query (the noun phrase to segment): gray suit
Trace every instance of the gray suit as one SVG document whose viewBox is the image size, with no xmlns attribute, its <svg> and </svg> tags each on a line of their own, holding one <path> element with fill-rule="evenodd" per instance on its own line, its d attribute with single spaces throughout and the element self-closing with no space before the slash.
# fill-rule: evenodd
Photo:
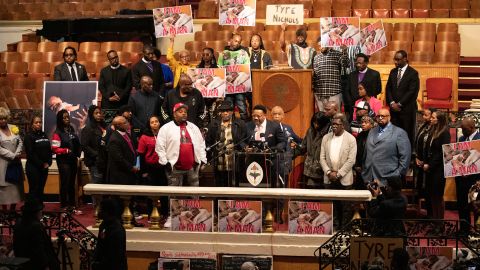
<svg viewBox="0 0 480 270">
<path fill-rule="evenodd" d="M 411 148 L 407 133 L 402 129 L 390 123 L 379 137 L 380 127 L 378 126 L 370 130 L 365 147 L 362 176 L 365 182 L 369 182 L 375 179 L 379 180 L 386 186 L 386 178 L 394 176 L 405 176 L 410 162 L 411 152 Z"/>
<path fill-rule="evenodd" d="M 68 65 L 65 62 L 54 67 L 54 80 L 57 81 L 73 81 Z M 76 67 L 78 76 L 77 77 L 78 81 L 89 81 L 88 75 L 85 66 L 80 64 L 77 62 L 75 62 Z"/>
<path fill-rule="evenodd" d="M 341 176 L 340 183 L 344 186 L 349 186 L 353 185 L 353 174 L 352 170 L 354 163 L 355 165 L 357 146 L 355 137 L 346 131 L 344 131 L 343 139 L 342 144 L 340 148 L 340 152 L 337 163 L 332 162 L 330 155 L 330 149 L 331 141 L 334 135 L 333 132 L 331 132 L 325 135 L 322 140 L 320 158 L 320 163 L 324 172 L 324 184 L 330 184 L 330 180 L 329 180 L 327 175 L 327 171 L 335 171 Z"/>
</svg>

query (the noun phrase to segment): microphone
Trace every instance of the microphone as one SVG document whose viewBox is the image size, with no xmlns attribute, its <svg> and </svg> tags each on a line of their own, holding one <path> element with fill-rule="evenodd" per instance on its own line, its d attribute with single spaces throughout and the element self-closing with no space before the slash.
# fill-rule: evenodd
<svg viewBox="0 0 480 270">
<path fill-rule="evenodd" d="M 221 141 L 218 141 L 216 142 L 208 147 L 207 146 L 206 151 L 209 151 L 213 148 L 221 143 Z"/>
</svg>

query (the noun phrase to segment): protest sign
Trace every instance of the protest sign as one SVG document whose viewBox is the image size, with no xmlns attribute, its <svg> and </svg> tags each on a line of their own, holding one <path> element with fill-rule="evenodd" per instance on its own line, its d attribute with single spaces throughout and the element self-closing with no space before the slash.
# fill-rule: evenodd
<svg viewBox="0 0 480 270">
<path fill-rule="evenodd" d="M 367 55 L 371 55 L 378 51 L 387 46 L 387 42 L 386 35 L 384 29 L 382 20 L 379 20 L 374 23 L 369 25 L 361 30 L 360 35 L 360 44 L 362 53 Z"/>
<path fill-rule="evenodd" d="M 226 81 L 227 85 L 226 94 L 235 94 L 240 93 L 251 92 L 252 85 L 251 80 L 250 65 L 247 64 L 243 65 L 233 65 L 225 66 L 226 72 Z"/>
<path fill-rule="evenodd" d="M 333 226 L 333 216 L 332 218 L 333 207 L 332 203 L 322 202 L 289 201 L 289 221 L 288 225 L 289 229 L 289 233 L 294 234 L 331 234 Z"/>
<path fill-rule="evenodd" d="M 450 177 L 471 175 L 480 173 L 480 140 L 476 140 L 472 141 L 468 141 L 448 144 L 444 144 L 442 147 L 443 152 L 444 174 L 445 177 Z"/>
<path fill-rule="evenodd" d="M 178 35 L 190 34 L 193 33 L 193 19 L 192 14 L 191 5 L 182 5 L 184 6 L 179 6 L 160 8 L 153 9 L 153 14 L 155 30 L 155 34 L 157 38 L 162 37 L 167 37 L 171 35 L 171 34 Z"/>
<path fill-rule="evenodd" d="M 335 47 L 344 45 L 347 46 L 357 46 L 360 40 L 360 21 L 359 17 L 320 17 L 321 37 L 321 47 Z"/>
<path fill-rule="evenodd" d="M 255 26 L 256 6 L 256 0 L 219 0 L 219 25 L 230 25 L 251 26 Z"/>
<path fill-rule="evenodd" d="M 225 68 L 192 68 L 187 71 L 187 73 L 193 81 L 193 86 L 199 90 L 204 98 L 211 98 L 224 97 L 226 90 L 226 73 Z"/>
<path fill-rule="evenodd" d="M 267 5 L 266 14 L 266 25 L 281 25 L 285 23 L 289 25 L 303 25 L 304 12 L 304 8 L 303 4 L 293 4 L 291 5 Z"/>
<path fill-rule="evenodd" d="M 222 264 L 221 269 L 224 270 L 238 270 L 245 269 L 266 270 L 273 270 L 273 256 L 260 256 L 238 255 L 222 255 L 221 260 Z"/>
<path fill-rule="evenodd" d="M 221 232 L 253 233 L 261 233 L 262 229 L 262 201 L 249 201 L 227 200 L 218 200 L 218 231 Z"/>
<path fill-rule="evenodd" d="M 188 260 L 188 265 L 190 270 L 217 270 L 217 254 L 213 252 L 189 251 L 161 251 L 160 256 L 158 260 L 158 270 L 166 270 L 165 266 L 169 267 L 174 262 L 180 261 L 185 265 L 185 259 Z M 186 269 L 184 268 L 173 268 L 176 269 Z"/>
<path fill-rule="evenodd" d="M 390 266 L 393 252 L 396 248 L 403 248 L 403 238 L 386 238 L 364 237 L 355 237 L 350 239 L 350 270 L 358 270 L 363 269 L 362 266 L 366 261 L 369 264 L 378 259 L 383 261 L 383 265 Z"/>
<path fill-rule="evenodd" d="M 453 247 L 444 247 L 446 246 L 438 247 L 430 247 L 432 246 L 424 247 L 420 247 L 408 246 L 406 249 L 410 257 L 409 262 L 410 269 L 448 269 L 452 266 L 453 262 Z"/>
<path fill-rule="evenodd" d="M 170 199 L 170 208 L 171 226 L 170 230 L 175 231 L 184 231 L 207 232 L 212 232 L 213 226 L 213 200 L 182 199 Z"/>
</svg>

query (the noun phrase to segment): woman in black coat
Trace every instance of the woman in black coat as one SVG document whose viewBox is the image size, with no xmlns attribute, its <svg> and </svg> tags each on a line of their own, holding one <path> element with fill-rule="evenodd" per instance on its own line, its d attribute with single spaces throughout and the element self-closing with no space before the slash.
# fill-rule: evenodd
<svg viewBox="0 0 480 270">
<path fill-rule="evenodd" d="M 25 135 L 24 142 L 27 159 L 26 164 L 26 173 L 28 180 L 30 196 L 43 203 L 44 189 L 48 175 L 48 169 L 52 163 L 52 154 L 50 141 L 45 133 L 42 129 L 42 119 L 38 116 L 33 116 L 31 123 L 31 131 Z"/>
<path fill-rule="evenodd" d="M 84 161 L 85 165 L 89 168 L 91 181 L 93 183 L 103 183 L 103 175 L 102 171 L 98 169 L 97 165 L 97 159 L 101 146 L 102 137 L 106 131 L 106 127 L 105 123 L 103 119 L 103 114 L 100 108 L 95 105 L 91 105 L 88 110 L 88 122 L 86 126 L 82 129 L 81 134 L 81 143 L 82 149 L 84 153 Z"/>
</svg>

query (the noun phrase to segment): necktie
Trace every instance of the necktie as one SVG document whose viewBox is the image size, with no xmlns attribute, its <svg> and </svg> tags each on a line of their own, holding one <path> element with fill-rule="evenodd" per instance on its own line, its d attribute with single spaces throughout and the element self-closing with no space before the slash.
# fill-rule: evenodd
<svg viewBox="0 0 480 270">
<path fill-rule="evenodd" d="M 75 68 L 74 70 L 73 66 L 74 65 L 70 66 L 70 70 L 72 79 L 72 81 L 78 81 L 75 71 Z"/>
<path fill-rule="evenodd" d="M 398 69 L 397 80 L 397 87 L 399 86 L 402 76 L 402 69 Z"/>
<path fill-rule="evenodd" d="M 126 141 L 129 147 L 133 154 L 134 153 L 135 155 L 135 151 L 134 149 L 131 141 L 128 135 L 126 134 L 124 134 L 123 137 Z"/>
<path fill-rule="evenodd" d="M 147 62 L 149 63 L 146 63 L 147 67 L 152 74 L 153 72 L 153 64 L 151 62 Z"/>
</svg>

